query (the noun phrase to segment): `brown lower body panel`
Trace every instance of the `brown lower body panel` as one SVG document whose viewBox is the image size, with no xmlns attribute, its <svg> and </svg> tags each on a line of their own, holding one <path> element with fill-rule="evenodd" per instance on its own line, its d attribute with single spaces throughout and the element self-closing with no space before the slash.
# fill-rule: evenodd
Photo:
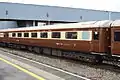
<svg viewBox="0 0 120 80">
<path fill-rule="evenodd" d="M 78 51 L 85 52 L 90 52 L 91 50 L 91 45 L 90 41 L 86 41 L 72 40 L 64 40 L 50 39 L 35 39 L 31 38 L 33 39 L 29 38 L 8 38 L 4 39 L 6 38 L 1 38 L 0 41 L 3 42 L 3 41 L 6 42 L 20 44 L 28 45 L 37 46 L 48 47 L 61 49 L 66 50 Z"/>
<path fill-rule="evenodd" d="M 114 42 L 112 43 L 112 47 L 111 51 L 113 55 L 120 55 L 120 42 Z"/>
</svg>

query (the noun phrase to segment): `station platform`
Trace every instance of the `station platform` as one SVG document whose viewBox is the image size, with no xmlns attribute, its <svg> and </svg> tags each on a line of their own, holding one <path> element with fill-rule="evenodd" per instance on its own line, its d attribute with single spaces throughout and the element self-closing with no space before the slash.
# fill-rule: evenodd
<svg viewBox="0 0 120 80">
<path fill-rule="evenodd" d="M 14 55 L 10 53 L 0 50 L 0 80 L 90 80 L 90 79 L 80 76 L 76 76 L 76 75 L 69 72 L 67 72 L 63 70 L 58 69 L 42 63 L 39 63 L 35 61 L 31 61 L 30 59 L 26 59 L 19 56 Z"/>
</svg>

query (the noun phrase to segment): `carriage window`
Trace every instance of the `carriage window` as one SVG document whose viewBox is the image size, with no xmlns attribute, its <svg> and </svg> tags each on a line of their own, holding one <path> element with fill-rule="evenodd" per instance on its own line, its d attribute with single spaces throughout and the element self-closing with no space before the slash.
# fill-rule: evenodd
<svg viewBox="0 0 120 80">
<path fill-rule="evenodd" d="M 44 32 L 40 33 L 41 38 L 47 38 L 48 36 L 47 32 Z"/>
<path fill-rule="evenodd" d="M 82 34 L 82 39 L 85 40 L 89 40 L 90 38 L 90 32 L 88 31 L 83 31 Z"/>
<path fill-rule="evenodd" d="M 52 38 L 60 38 L 61 34 L 60 36 L 60 32 L 52 32 Z"/>
<path fill-rule="evenodd" d="M 37 37 L 37 33 L 31 33 L 31 37 Z"/>
<path fill-rule="evenodd" d="M 14 33 L 12 33 L 12 37 L 15 37 L 17 35 Z"/>
<path fill-rule="evenodd" d="M 22 33 L 18 33 L 17 37 L 18 35 L 18 37 L 22 37 Z"/>
<path fill-rule="evenodd" d="M 114 32 L 114 41 L 120 41 L 120 32 Z"/>
<path fill-rule="evenodd" d="M 99 32 L 95 31 L 94 33 L 93 31 L 93 39 L 95 40 L 99 40 Z"/>
<path fill-rule="evenodd" d="M 4 37 L 8 37 L 8 33 L 4 33 Z"/>
<path fill-rule="evenodd" d="M 24 33 L 24 37 L 29 37 L 29 33 Z"/>
<path fill-rule="evenodd" d="M 66 37 L 65 35 L 66 39 L 77 39 L 77 32 L 66 32 Z"/>
</svg>

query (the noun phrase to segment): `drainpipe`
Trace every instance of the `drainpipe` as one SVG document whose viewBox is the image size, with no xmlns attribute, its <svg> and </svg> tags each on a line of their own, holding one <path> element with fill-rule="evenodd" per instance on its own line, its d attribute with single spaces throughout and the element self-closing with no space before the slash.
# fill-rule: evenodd
<svg viewBox="0 0 120 80">
<path fill-rule="evenodd" d="M 108 14 L 108 19 L 111 20 L 111 13 L 113 13 L 109 11 Z"/>
</svg>

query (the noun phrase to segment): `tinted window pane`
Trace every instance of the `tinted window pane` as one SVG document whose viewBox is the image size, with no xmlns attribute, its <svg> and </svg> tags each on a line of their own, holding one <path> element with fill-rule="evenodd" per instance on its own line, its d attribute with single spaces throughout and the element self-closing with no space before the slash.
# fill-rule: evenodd
<svg viewBox="0 0 120 80">
<path fill-rule="evenodd" d="M 77 39 L 77 32 L 66 32 L 66 37 L 65 35 L 66 39 Z"/>
<path fill-rule="evenodd" d="M 18 33 L 18 37 L 22 37 L 22 33 Z"/>
<path fill-rule="evenodd" d="M 29 37 L 29 33 L 24 33 L 24 37 Z"/>
<path fill-rule="evenodd" d="M 41 38 L 47 38 L 48 36 L 47 32 L 42 32 L 44 33 L 40 33 Z"/>
<path fill-rule="evenodd" d="M 83 31 L 82 34 L 82 39 L 86 39 L 84 40 L 90 39 L 90 32 L 86 31 Z"/>
<path fill-rule="evenodd" d="M 60 32 L 52 32 L 52 38 L 60 38 L 61 34 L 60 36 Z"/>
<path fill-rule="evenodd" d="M 8 37 L 8 33 L 4 33 L 4 37 Z"/>
<path fill-rule="evenodd" d="M 17 35 L 14 33 L 12 33 L 12 37 L 15 37 Z"/>
<path fill-rule="evenodd" d="M 93 39 L 95 40 L 99 40 L 99 32 L 95 31 L 94 33 L 93 31 Z"/>
<path fill-rule="evenodd" d="M 31 37 L 37 37 L 37 33 L 31 33 Z"/>
<path fill-rule="evenodd" d="M 120 32 L 114 32 L 114 41 L 120 41 Z"/>
</svg>

